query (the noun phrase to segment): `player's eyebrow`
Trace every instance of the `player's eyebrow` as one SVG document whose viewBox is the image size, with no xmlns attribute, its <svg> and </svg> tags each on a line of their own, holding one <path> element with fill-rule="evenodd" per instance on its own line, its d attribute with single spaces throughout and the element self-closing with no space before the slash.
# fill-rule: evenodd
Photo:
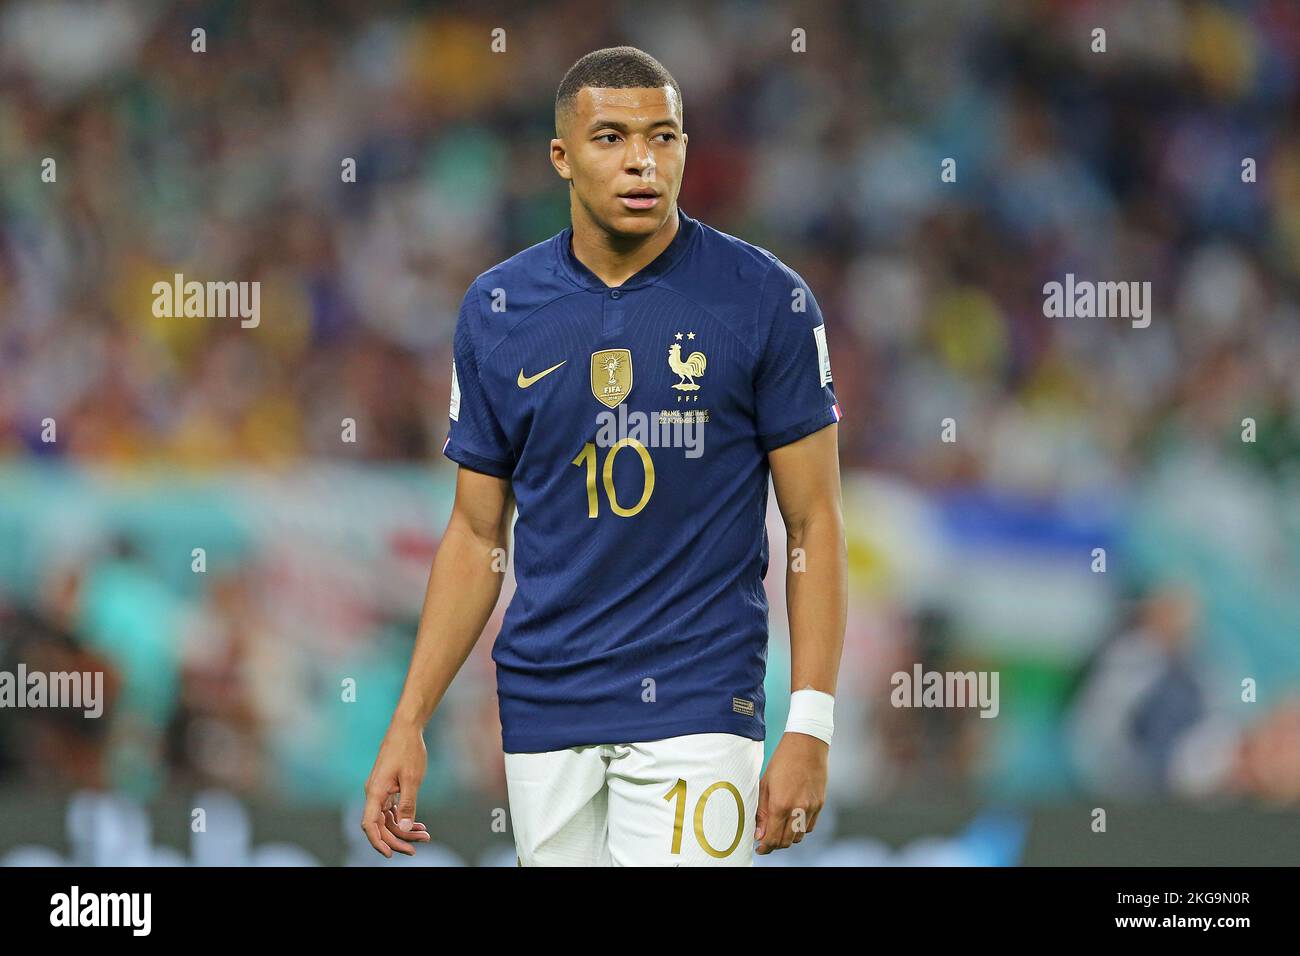
<svg viewBox="0 0 1300 956">
<path fill-rule="evenodd" d="M 630 129 L 629 125 L 621 121 L 597 118 L 588 127 L 589 133 L 601 128 L 608 128 L 626 133 Z M 676 130 L 681 130 L 676 118 L 669 117 L 646 124 L 645 128 L 651 129 L 661 126 L 669 126 Z"/>
</svg>

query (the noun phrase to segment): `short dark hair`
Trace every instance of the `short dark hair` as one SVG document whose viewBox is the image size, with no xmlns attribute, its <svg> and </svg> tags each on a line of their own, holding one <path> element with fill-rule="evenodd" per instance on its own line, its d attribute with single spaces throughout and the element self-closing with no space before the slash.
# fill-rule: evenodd
<svg viewBox="0 0 1300 956">
<path fill-rule="evenodd" d="M 592 51 L 580 58 L 566 73 L 557 91 L 555 103 L 556 137 L 560 136 L 578 92 L 585 87 L 622 89 L 671 87 L 677 96 L 679 112 L 682 108 L 681 92 L 676 81 L 663 65 L 653 57 L 638 48 L 627 46 L 619 46 Z"/>
</svg>

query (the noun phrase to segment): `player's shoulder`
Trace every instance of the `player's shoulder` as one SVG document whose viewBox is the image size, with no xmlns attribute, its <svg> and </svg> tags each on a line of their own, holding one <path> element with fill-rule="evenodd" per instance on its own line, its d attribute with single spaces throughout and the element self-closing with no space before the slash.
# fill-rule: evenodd
<svg viewBox="0 0 1300 956">
<path fill-rule="evenodd" d="M 526 296 L 531 298 L 566 293 L 571 287 L 563 281 L 556 268 L 557 244 L 563 231 L 524 249 L 479 274 L 470 285 L 470 292 L 505 299 L 507 308 L 512 312 L 521 302 L 511 304 L 509 300 L 513 291 L 517 298 Z"/>
<path fill-rule="evenodd" d="M 751 344 L 766 341 L 773 323 L 795 296 L 802 300 L 810 296 L 810 291 L 801 277 L 768 248 L 698 221 L 698 238 L 688 275 L 682 277 L 680 291 L 732 329 L 739 338 Z"/>
<path fill-rule="evenodd" d="M 716 288 L 719 276 L 731 280 L 725 284 L 761 291 L 764 284 L 770 281 L 789 286 L 803 284 L 802 278 L 769 249 L 716 228 L 699 220 L 695 220 L 700 236 L 696 266 L 698 270 L 713 277 L 712 286 Z"/>
<path fill-rule="evenodd" d="M 546 304 L 574 291 L 573 285 L 565 279 L 557 265 L 557 245 L 564 233 L 562 232 L 526 248 L 482 272 L 469 284 L 462 306 L 462 316 L 473 324 L 473 337 L 489 349 L 505 337 L 518 322 Z"/>
<path fill-rule="evenodd" d="M 700 220 L 694 220 L 699 232 L 699 251 L 702 258 L 724 262 L 735 267 L 762 275 L 769 271 L 778 260 L 777 256 L 768 249 L 716 228 Z"/>
</svg>

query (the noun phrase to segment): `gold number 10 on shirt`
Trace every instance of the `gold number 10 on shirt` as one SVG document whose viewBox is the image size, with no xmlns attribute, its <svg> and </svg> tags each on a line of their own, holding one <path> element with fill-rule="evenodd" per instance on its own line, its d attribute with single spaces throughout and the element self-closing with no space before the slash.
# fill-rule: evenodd
<svg viewBox="0 0 1300 956">
<path fill-rule="evenodd" d="M 604 463 L 602 475 L 604 487 L 611 508 L 616 515 L 623 517 L 631 517 L 642 511 L 648 502 L 654 489 L 655 475 L 653 462 L 646 447 L 634 439 L 625 438 L 610 447 Z M 644 474 L 644 487 L 640 500 L 630 509 L 622 507 L 618 502 L 613 481 L 613 467 L 616 455 L 625 446 L 633 447 L 641 458 Z M 594 443 L 588 442 L 571 463 L 580 466 L 585 462 L 587 467 L 586 482 L 589 518 L 596 518 L 598 514 L 598 498 L 596 486 L 597 450 Z"/>
</svg>

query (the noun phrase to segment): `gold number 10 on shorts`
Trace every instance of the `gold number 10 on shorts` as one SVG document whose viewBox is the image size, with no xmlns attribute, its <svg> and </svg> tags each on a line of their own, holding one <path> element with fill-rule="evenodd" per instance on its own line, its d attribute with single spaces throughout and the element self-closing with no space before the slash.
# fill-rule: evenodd
<svg viewBox="0 0 1300 956">
<path fill-rule="evenodd" d="M 745 822 L 745 814 L 742 797 L 737 788 L 729 782 L 719 781 L 709 786 L 698 800 L 694 814 L 694 833 L 699 845 L 712 857 L 720 859 L 729 856 L 736 848 L 742 839 Z M 735 800 L 738 816 L 735 837 L 726 850 L 719 850 L 710 845 L 706 837 L 703 824 L 706 805 L 710 797 L 719 789 L 726 789 Z M 687 782 L 681 778 L 663 798 L 667 801 L 677 800 L 671 854 L 681 854 L 682 831 L 687 803 Z"/>
</svg>

